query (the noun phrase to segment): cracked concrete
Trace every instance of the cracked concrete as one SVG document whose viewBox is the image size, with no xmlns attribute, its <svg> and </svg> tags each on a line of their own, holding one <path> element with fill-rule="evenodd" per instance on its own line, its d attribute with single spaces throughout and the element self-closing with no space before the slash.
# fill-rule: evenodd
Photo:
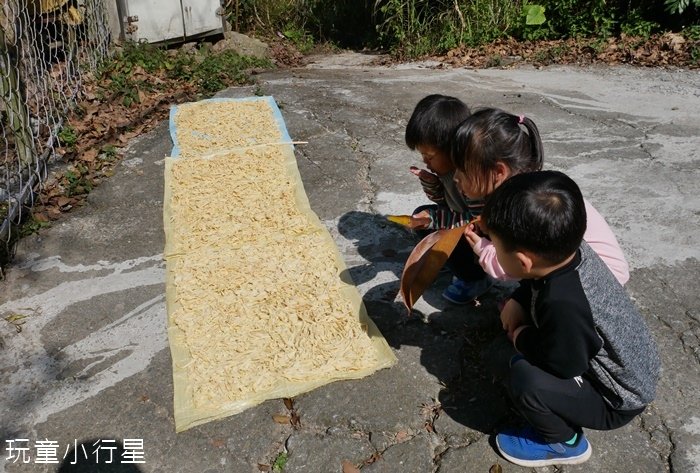
<svg viewBox="0 0 700 473">
<path fill-rule="evenodd" d="M 633 423 L 613 432 L 589 432 L 594 456 L 583 466 L 538 469 L 543 472 L 700 472 L 700 249 L 699 150 L 700 74 L 688 71 L 618 67 L 489 70 L 435 69 L 424 63 L 375 68 L 369 55 L 341 54 L 322 57 L 303 69 L 259 74 L 257 86 L 228 89 L 220 96 L 252 96 L 258 90 L 277 99 L 292 139 L 309 143 L 297 146 L 298 164 L 311 205 L 333 235 L 370 314 L 400 359 L 398 365 L 361 380 L 331 383 L 294 399 L 301 422 L 298 426 L 276 423 L 272 416 L 289 413 L 282 400 L 271 400 L 237 415 L 174 434 L 171 363 L 165 330 L 162 216 L 163 160 L 172 147 L 165 123 L 132 143 L 115 175 L 91 194 L 87 204 L 42 233 L 23 240 L 3 287 L 0 315 L 26 314 L 20 333 L 9 323 L 0 324 L 0 440 L 58 441 L 61 456 L 74 446 L 90 448 L 98 439 L 143 439 L 146 463 L 119 472 L 265 472 L 283 452 L 287 459 L 284 472 L 341 472 L 344 460 L 368 472 L 486 472 L 497 462 L 505 472 L 529 471 L 510 464 L 494 452 L 491 434 L 517 420 L 504 394 L 485 369 L 490 360 L 483 356 L 499 346 L 496 303 L 503 289 L 495 289 L 474 307 L 451 307 L 438 296 L 450 276 L 443 275 L 416 306 L 423 316 L 408 320 L 396 297 L 402 264 L 414 244 L 409 234 L 385 221 L 380 214 L 408 212 L 426 201 L 408 167 L 420 161 L 403 143 L 403 131 L 415 102 L 431 92 L 458 96 L 473 106 L 498 106 L 533 118 L 544 140 L 546 167 L 567 171 L 614 229 L 633 269 L 628 289 L 647 321 L 662 353 L 663 373 L 655 402 Z M 54 472 L 57 465 L 11 462 L 3 451 L 0 472 Z"/>
</svg>

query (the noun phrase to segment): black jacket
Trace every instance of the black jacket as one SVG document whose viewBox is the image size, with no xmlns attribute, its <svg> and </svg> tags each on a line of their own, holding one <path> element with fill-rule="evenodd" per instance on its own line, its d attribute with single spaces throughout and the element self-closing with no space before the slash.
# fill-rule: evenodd
<svg viewBox="0 0 700 473">
<path fill-rule="evenodd" d="M 540 279 L 523 280 L 512 297 L 530 314 L 532 325 L 522 330 L 516 340 L 516 348 L 533 364 L 563 379 L 584 376 L 594 384 L 613 408 L 623 410 L 637 409 L 646 405 L 654 399 L 660 368 L 660 362 L 656 347 L 644 321 L 626 292 L 595 252 L 584 241 L 573 261 L 569 264 Z"/>
</svg>

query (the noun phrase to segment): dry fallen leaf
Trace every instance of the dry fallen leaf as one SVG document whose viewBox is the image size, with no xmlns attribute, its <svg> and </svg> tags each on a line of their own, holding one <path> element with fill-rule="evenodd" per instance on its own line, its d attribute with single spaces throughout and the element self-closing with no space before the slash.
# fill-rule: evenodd
<svg viewBox="0 0 700 473">
<path fill-rule="evenodd" d="M 32 213 L 33 218 L 38 222 L 47 222 L 50 220 L 45 212 L 41 212 L 37 210 Z"/>
<path fill-rule="evenodd" d="M 60 207 L 64 207 L 67 205 L 72 203 L 74 201 L 71 198 L 62 196 L 57 199 L 56 204 Z"/>
<path fill-rule="evenodd" d="M 273 420 L 277 423 L 282 424 L 290 424 L 291 422 L 291 417 L 287 415 L 281 415 L 277 414 L 272 416 Z"/>
<path fill-rule="evenodd" d="M 397 443 L 401 443 L 405 441 L 409 438 L 409 433 L 405 431 L 401 431 L 397 432 L 394 437 L 394 439 Z"/>
<path fill-rule="evenodd" d="M 87 162 L 91 162 L 95 160 L 98 154 L 98 150 L 94 148 L 92 148 L 88 150 L 82 155 L 82 160 Z"/>
<path fill-rule="evenodd" d="M 451 229 L 439 230 L 428 235 L 418 243 L 407 259 L 402 275 L 400 286 L 404 303 L 410 313 L 415 302 L 421 297 L 423 293 L 432 283 L 456 246 L 464 231 L 464 227 L 458 227 Z"/>
<path fill-rule="evenodd" d="M 499 463 L 495 463 L 497 464 L 493 464 L 489 469 L 489 473 L 503 473 L 503 470 Z"/>
<path fill-rule="evenodd" d="M 347 460 L 343 460 L 342 465 L 342 473 L 360 473 L 360 471 L 354 464 Z"/>
<path fill-rule="evenodd" d="M 291 416 L 290 422 L 292 426 L 296 429 L 299 429 L 301 426 L 300 420 L 300 416 L 295 412 L 297 411 L 292 411 Z"/>
</svg>

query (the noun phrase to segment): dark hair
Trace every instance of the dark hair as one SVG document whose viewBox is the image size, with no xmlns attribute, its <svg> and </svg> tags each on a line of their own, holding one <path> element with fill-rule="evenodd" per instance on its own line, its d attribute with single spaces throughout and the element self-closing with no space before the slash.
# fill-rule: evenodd
<svg viewBox="0 0 700 473">
<path fill-rule="evenodd" d="M 575 252 L 580 245 L 586 229 L 586 212 L 583 198 L 580 189 L 572 179 L 559 171 L 539 171 L 516 175 L 508 179 L 489 196 L 483 210 L 482 218 L 488 232 L 498 237 L 507 251 L 524 250 L 531 251 L 552 264 L 559 263 Z"/>
<path fill-rule="evenodd" d="M 468 106 L 458 98 L 436 94 L 425 96 L 418 102 L 406 126 L 405 139 L 407 146 L 412 150 L 421 145 L 435 146 L 449 157 L 451 150 L 451 142 L 455 128 L 471 114 Z"/>
<path fill-rule="evenodd" d="M 524 116 L 517 116 L 496 108 L 485 108 L 477 111 L 465 120 L 456 128 L 450 156 L 456 168 L 462 170 L 475 187 L 485 192 L 490 174 L 495 169 L 498 162 L 504 162 L 514 175 L 524 172 L 538 171 L 542 169 L 544 155 L 542 143 L 537 126 L 532 120 Z"/>
</svg>

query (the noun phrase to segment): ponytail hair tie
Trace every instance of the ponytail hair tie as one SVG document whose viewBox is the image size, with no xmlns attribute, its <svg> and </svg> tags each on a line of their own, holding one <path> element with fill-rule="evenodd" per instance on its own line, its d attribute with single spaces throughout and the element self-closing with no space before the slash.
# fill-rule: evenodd
<svg viewBox="0 0 700 473">
<path fill-rule="evenodd" d="M 525 117 L 524 115 L 520 115 L 518 118 L 518 124 L 523 124 L 524 122 Z"/>
</svg>

